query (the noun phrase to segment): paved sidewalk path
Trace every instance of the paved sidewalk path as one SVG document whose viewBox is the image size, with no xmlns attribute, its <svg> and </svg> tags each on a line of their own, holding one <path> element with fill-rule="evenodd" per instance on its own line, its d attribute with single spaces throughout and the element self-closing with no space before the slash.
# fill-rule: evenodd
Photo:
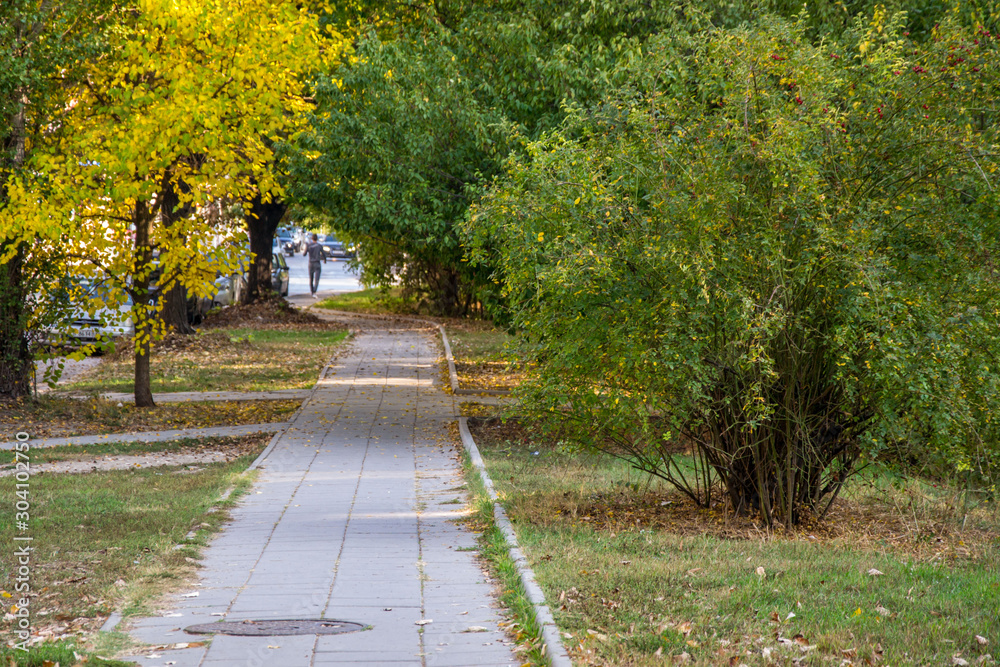
<svg viewBox="0 0 1000 667">
<path fill-rule="evenodd" d="M 153 394 L 154 403 L 191 402 L 224 401 L 278 400 L 297 399 L 304 399 L 310 396 L 312 392 L 308 389 L 288 389 L 280 390 L 253 392 L 219 391 L 195 392 L 177 392 L 157 393 Z M 111 401 L 134 402 L 134 393 L 108 392 L 100 395 L 103 399 Z M 89 398 L 89 396 L 74 395 L 73 398 Z"/>
<path fill-rule="evenodd" d="M 240 436 L 258 433 L 273 433 L 281 431 L 289 427 L 289 422 L 270 423 L 185 429 L 177 429 L 131 433 L 109 434 L 38 439 L 28 440 L 31 448 L 73 445 L 85 445 L 127 442 L 158 442 L 192 438 Z M 12 450 L 16 444 L 12 441 L 0 442 L 0 450 Z"/>
<path fill-rule="evenodd" d="M 314 394 L 262 464 L 258 483 L 233 512 L 234 520 L 206 551 L 199 585 L 178 592 L 160 616 L 133 622 L 132 637 L 167 649 L 131 657 L 145 667 L 215 667 L 321 667 L 333 665 L 483 666 L 519 664 L 500 629 L 490 584 L 474 558 L 475 536 L 453 521 L 462 514 L 465 495 L 459 462 L 446 428 L 455 417 L 455 402 L 438 388 L 437 349 L 430 330 L 373 328 L 357 334 L 352 345 L 318 384 Z M 321 618 L 369 624 L 369 630 L 333 636 L 240 637 L 215 635 L 209 647 L 173 647 L 204 638 L 183 633 L 184 626 L 221 620 Z"/>
<path fill-rule="evenodd" d="M 35 361 L 35 370 L 37 382 L 36 387 L 38 394 L 44 394 L 58 391 L 58 387 L 68 384 L 86 374 L 99 365 L 102 357 L 87 357 L 81 360 L 74 360 L 63 356 L 45 361 Z M 44 382 L 46 371 L 56 366 L 62 362 L 63 367 L 59 380 L 56 384 L 57 389 L 53 390 Z"/>
</svg>

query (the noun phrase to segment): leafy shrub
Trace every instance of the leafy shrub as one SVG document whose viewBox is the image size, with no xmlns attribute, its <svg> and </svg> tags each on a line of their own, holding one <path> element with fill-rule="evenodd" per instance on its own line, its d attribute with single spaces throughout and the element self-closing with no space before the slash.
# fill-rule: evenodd
<svg viewBox="0 0 1000 667">
<path fill-rule="evenodd" d="M 574 424 L 593 446 L 610 448 L 708 505 L 719 485 L 734 511 L 759 511 L 767 521 L 796 522 L 804 509 L 822 515 L 853 471 L 888 446 L 935 453 L 957 467 L 974 465 L 977 456 L 996 447 L 991 407 L 1000 381 L 996 265 L 998 221 L 998 38 L 945 21 L 925 44 L 913 43 L 902 31 L 903 18 L 877 11 L 835 45 L 807 43 L 804 23 L 765 20 L 753 29 L 722 30 L 689 38 L 655 39 L 616 100 L 572 117 L 564 129 L 532 145 L 530 157 L 511 163 L 505 181 L 471 214 L 467 227 L 476 260 L 497 266 L 527 358 L 539 367 L 526 404 Z M 692 468 L 673 455 L 679 441 L 697 453 Z"/>
</svg>

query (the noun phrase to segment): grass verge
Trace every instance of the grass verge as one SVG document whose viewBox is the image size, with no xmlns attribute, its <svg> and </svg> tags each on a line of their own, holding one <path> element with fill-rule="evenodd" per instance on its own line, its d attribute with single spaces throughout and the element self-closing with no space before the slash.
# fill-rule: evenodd
<svg viewBox="0 0 1000 667">
<path fill-rule="evenodd" d="M 486 561 L 494 577 L 500 585 L 499 601 L 512 617 L 512 622 L 505 627 L 517 644 L 521 657 L 531 665 L 547 665 L 542 650 L 541 632 L 534 615 L 533 607 L 526 595 L 514 562 L 510 556 L 505 538 L 494 522 L 493 505 L 478 472 L 472 464 L 467 452 L 463 449 L 462 454 L 463 467 L 469 490 L 472 496 L 472 511 L 466 520 L 470 528 L 479 533 L 480 556 Z"/>
<path fill-rule="evenodd" d="M 262 446 L 274 436 L 270 433 L 243 436 L 198 438 L 187 438 L 169 441 L 104 443 L 92 445 L 76 445 L 38 448 L 31 451 L 31 465 L 68 461 L 94 460 L 102 457 L 125 456 L 141 456 L 145 454 L 195 454 L 208 451 L 222 451 L 233 452 L 241 455 L 259 452 Z M 0 471 L 15 468 L 14 454 L 9 452 L 1 460 Z"/>
<path fill-rule="evenodd" d="M 219 401 L 180 403 L 162 403 L 154 410 L 136 408 L 133 404 L 95 398 L 86 400 L 41 395 L 36 398 L 27 398 L 14 402 L 5 403 L 0 419 L 0 439 L 9 440 L 18 432 L 27 432 L 32 439 L 207 427 L 281 422 L 288 420 L 301 404 L 302 400 Z"/>
<path fill-rule="evenodd" d="M 394 289 L 369 288 L 369 289 L 335 295 L 317 302 L 316 307 L 326 309 L 368 314 L 380 314 L 413 315 L 417 312 L 414 304 L 402 298 L 402 290 L 398 288 Z"/>
<path fill-rule="evenodd" d="M 25 654 L 18 649 L 7 647 L 0 647 L 0 663 L 5 667 L 128 667 L 135 664 L 107 658 L 93 654 L 85 647 L 72 640 L 65 640 L 35 647 L 29 653 Z"/>
<path fill-rule="evenodd" d="M 606 457 L 580 455 L 516 431 L 479 425 L 473 432 L 523 548 L 549 601 L 573 659 L 579 664 L 660 665 L 667 658 L 694 665 L 845 664 L 989 664 L 1000 640 L 1000 619 L 996 612 L 1000 591 L 1000 523 L 996 507 L 983 505 L 964 518 L 949 510 L 946 493 L 920 507 L 904 488 L 878 474 L 859 484 L 826 524 L 807 527 L 794 534 L 771 533 L 724 516 L 719 509 L 697 509 L 667 488 Z"/>
<path fill-rule="evenodd" d="M 312 387 L 325 364 L 329 361 L 334 349 L 347 335 L 347 330 L 326 328 L 263 328 L 242 327 L 203 330 L 192 336 L 169 338 L 167 343 L 154 348 L 151 360 L 152 392 L 245 391 L 249 392 L 285 389 L 306 389 Z M 67 391 L 88 393 L 133 392 L 134 363 L 124 347 L 119 353 L 109 356 L 85 378 L 64 387 Z"/>
<path fill-rule="evenodd" d="M 523 372 L 510 363 L 506 357 L 506 347 L 513 340 L 509 334 L 493 327 L 490 323 L 476 320 L 448 320 L 446 324 L 454 358 L 460 387 L 464 389 L 509 390 L 517 386 L 523 379 Z"/>
<path fill-rule="evenodd" d="M 19 525 L 13 511 L 0 513 L 0 534 L 5 544 L 15 545 L 14 536 L 31 536 L 29 608 L 34 640 L 49 640 L 26 653 L 15 653 L 16 665 L 32 665 L 61 649 L 52 645 L 52 641 L 84 655 L 90 647 L 87 641 L 113 610 L 122 610 L 125 616 L 148 612 L 154 600 L 167 589 L 181 584 L 193 571 L 193 562 L 210 535 L 224 522 L 235 499 L 250 485 L 252 475 L 244 472 L 269 439 L 263 435 L 246 454 L 229 463 L 207 464 L 193 472 L 169 466 L 137 470 L 95 472 L 85 475 L 40 475 L 29 478 L 25 496 L 30 507 L 26 529 Z M 16 613 L 17 600 L 25 594 L 15 590 L 19 561 L 11 547 L 0 554 L 0 568 L 5 584 L 0 596 L 5 612 Z M 0 497 L 15 499 L 19 490 L 14 477 L 0 478 Z M 14 637 L 13 619 L 6 615 L 1 626 L 5 637 Z M 221 503 L 218 498 L 228 489 L 236 491 Z M 31 460 L 38 451 L 28 451 Z M 106 664 L 95 660 L 84 664 Z"/>
</svg>

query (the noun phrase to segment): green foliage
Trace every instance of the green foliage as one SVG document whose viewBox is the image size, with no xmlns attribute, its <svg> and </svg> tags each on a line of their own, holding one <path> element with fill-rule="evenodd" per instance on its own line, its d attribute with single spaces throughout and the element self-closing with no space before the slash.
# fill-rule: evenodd
<svg viewBox="0 0 1000 667">
<path fill-rule="evenodd" d="M 462 249 L 453 223 L 463 215 L 470 202 L 469 185 L 478 182 L 480 172 L 494 173 L 506 151 L 500 118 L 480 105 L 472 94 L 472 83 L 457 67 L 446 36 L 431 23 L 407 32 L 407 38 L 385 42 L 373 33 L 366 35 L 356 47 L 356 58 L 343 65 L 336 77 L 318 82 L 315 93 L 318 108 L 312 119 L 312 130 L 299 140 L 301 151 L 292 161 L 293 193 L 331 218 L 333 227 L 348 240 L 360 243 L 364 254 L 362 279 L 369 285 L 390 285 L 399 280 L 411 290 L 426 286 L 438 301 L 438 311 L 451 313 L 467 311 L 472 299 L 468 289 L 472 273 L 461 265 Z"/>
<path fill-rule="evenodd" d="M 200 297 L 210 293 L 217 271 L 228 275 L 237 269 L 241 257 L 220 241 L 237 241 L 236 229 L 215 224 L 222 206 L 230 201 L 259 195 L 267 200 L 282 193 L 270 167 L 273 140 L 295 129 L 305 107 L 300 76 L 320 59 L 314 17 L 295 3 L 258 0 L 243 3 L 237 11 L 225 1 L 136 0 L 109 38 L 109 47 L 102 58 L 83 64 L 82 78 L 53 122 L 47 149 L 35 151 L 29 167 L 5 185 L 10 204 L 0 211 L 0 230 L 17 244 L 32 243 L 35 249 L 51 249 L 72 238 L 71 270 L 78 275 L 105 279 L 109 288 L 103 304 L 113 309 L 132 298 L 131 314 L 136 330 L 136 404 L 150 406 L 148 355 L 150 341 L 164 332 L 157 315 L 166 299 L 154 300 L 152 283 L 165 295 L 178 285 Z"/>
<path fill-rule="evenodd" d="M 8 204 L 7 184 L 22 172 L 32 152 L 51 141 L 54 116 L 67 104 L 70 87 L 81 79 L 82 64 L 102 53 L 106 45 L 106 31 L 118 16 L 109 0 L 81 0 L 69 3 L 34 2 L 30 0 L 11 0 L 0 3 L 0 215 Z M 34 324 L 30 310 L 26 305 L 29 295 L 36 292 L 42 275 L 60 274 L 61 252 L 31 246 L 30 239 L 21 238 L 7 225 L 0 223 L 0 255 L 6 258 L 0 266 L 0 397 L 15 397 L 28 394 L 33 368 L 27 340 Z"/>
<path fill-rule="evenodd" d="M 996 436 L 990 406 L 1000 385 L 996 257 L 998 237 L 997 39 L 945 22 L 923 46 L 903 36 L 903 17 L 876 11 L 870 21 L 858 21 L 839 46 L 808 44 L 805 24 L 764 18 L 754 29 L 717 30 L 689 40 L 652 39 L 646 59 L 635 64 L 635 85 L 618 99 L 571 118 L 564 130 L 531 145 L 530 158 L 512 162 L 507 177 L 468 220 L 477 260 L 498 267 L 516 326 L 524 330 L 524 354 L 539 367 L 528 404 L 618 441 L 614 451 L 673 482 L 705 505 L 719 479 L 734 510 L 759 510 L 767 520 L 796 521 L 803 507 L 821 514 L 862 459 L 890 446 L 931 448 L 959 468 L 985 463 L 983 443 Z M 683 474 L 670 453 L 677 439 L 694 447 L 699 456 L 696 474 Z"/>
</svg>

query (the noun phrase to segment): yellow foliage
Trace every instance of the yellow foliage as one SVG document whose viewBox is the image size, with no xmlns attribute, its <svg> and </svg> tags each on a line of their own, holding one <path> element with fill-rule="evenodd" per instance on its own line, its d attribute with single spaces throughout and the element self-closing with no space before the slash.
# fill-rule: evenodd
<svg viewBox="0 0 1000 667">
<path fill-rule="evenodd" d="M 9 206 L 0 211 L 0 227 L 10 237 L 56 245 L 72 238 L 73 273 L 108 277 L 124 291 L 134 276 L 150 275 L 149 252 L 140 252 L 135 242 L 135 224 L 145 210 L 155 215 L 165 192 L 173 191 L 194 213 L 168 227 L 156 216 L 150 223 L 150 245 L 158 249 L 159 287 L 164 291 L 177 282 L 201 292 L 217 273 L 234 269 L 240 255 L 222 246 L 237 237 L 237 230 L 218 227 L 218 214 L 227 202 L 244 200 L 257 190 L 268 200 L 282 194 L 272 169 L 272 142 L 300 131 L 307 104 L 303 99 L 304 75 L 322 60 L 321 35 L 314 16 L 293 0 L 139 0 L 137 13 L 113 35 L 107 55 L 88 64 L 86 83 L 73 91 L 56 125 L 58 135 L 50 147 L 35 152 L 31 171 L 8 185 Z M 133 314 L 137 322 L 156 313 L 136 305 Z"/>
</svg>

